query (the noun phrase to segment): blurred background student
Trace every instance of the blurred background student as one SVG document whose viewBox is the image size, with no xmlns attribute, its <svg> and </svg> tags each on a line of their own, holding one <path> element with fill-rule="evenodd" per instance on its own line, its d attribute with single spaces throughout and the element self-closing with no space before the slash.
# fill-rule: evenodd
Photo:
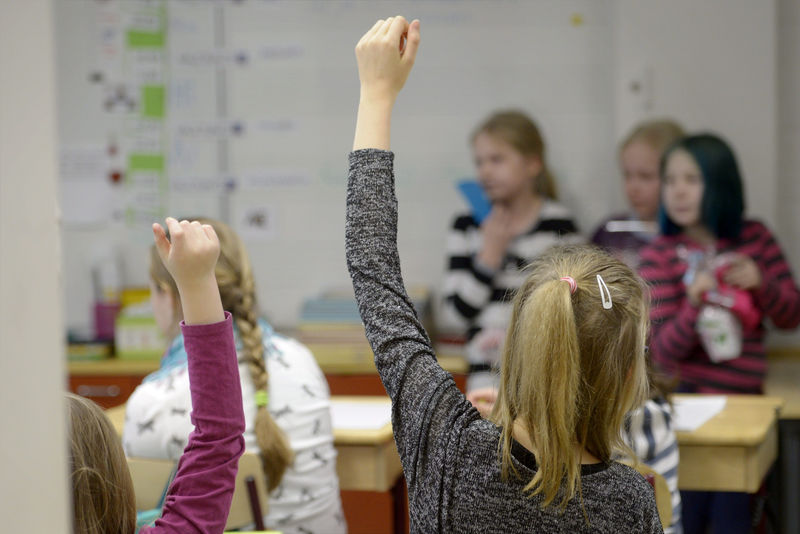
<svg viewBox="0 0 800 534">
<path fill-rule="evenodd" d="M 734 152 L 724 140 L 712 133 L 687 136 L 668 149 L 662 161 L 662 197 L 660 215 L 661 235 L 642 250 L 640 272 L 651 286 L 652 306 L 651 356 L 659 368 L 680 380 L 679 390 L 692 393 L 761 394 L 767 366 L 764 342 L 767 318 L 776 328 L 791 329 L 800 324 L 800 294 L 782 250 L 768 228 L 760 222 L 744 218 L 745 206 L 742 180 Z M 684 529 L 687 534 L 722 533 L 731 534 L 751 532 L 750 497 L 742 493 L 682 492 Z"/>
<path fill-rule="evenodd" d="M 619 163 L 623 179 L 623 187 L 629 206 L 627 211 L 611 215 L 598 226 L 590 241 L 604 248 L 634 269 L 638 266 L 640 249 L 651 241 L 658 233 L 657 221 L 661 186 L 660 175 L 660 160 L 665 149 L 684 135 L 683 129 L 678 123 L 670 119 L 656 119 L 642 122 L 633 127 L 619 146 Z"/>
<path fill-rule="evenodd" d="M 491 371 L 498 364 L 501 347 L 510 318 L 512 297 L 525 278 L 524 268 L 534 259 L 554 245 L 564 242 L 576 243 L 582 241 L 570 211 L 558 202 L 556 182 L 547 165 L 543 136 L 534 121 L 520 110 L 495 112 L 476 128 L 470 139 L 479 182 L 490 204 L 490 211 L 483 221 L 475 212 L 460 215 L 455 218 L 447 239 L 447 270 L 444 281 L 441 326 L 462 332 L 467 338 L 467 355 L 470 365 L 467 390 L 497 384 L 497 375 Z"/>
</svg>

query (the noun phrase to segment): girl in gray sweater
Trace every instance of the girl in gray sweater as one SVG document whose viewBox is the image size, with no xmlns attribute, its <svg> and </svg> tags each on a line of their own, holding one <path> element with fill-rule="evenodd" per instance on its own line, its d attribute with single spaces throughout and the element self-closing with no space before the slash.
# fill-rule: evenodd
<svg viewBox="0 0 800 534">
<path fill-rule="evenodd" d="M 644 348 L 648 317 L 643 284 L 628 267 L 595 248 L 565 246 L 539 258 L 515 298 L 511 325 L 504 347 L 500 391 L 492 418 L 497 424 L 484 420 L 438 364 L 430 341 L 419 321 L 403 286 L 396 243 L 397 203 L 394 191 L 393 154 L 388 149 L 392 106 L 413 65 L 420 38 L 419 22 L 394 17 L 378 21 L 361 39 L 356 48 L 361 86 L 361 96 L 347 189 L 346 256 L 359 307 L 380 376 L 392 401 L 393 430 L 409 491 L 412 532 L 585 532 L 662 533 L 651 486 L 634 470 L 611 460 L 613 453 L 623 447 L 619 433 L 625 413 L 644 400 L 647 390 Z"/>
</svg>

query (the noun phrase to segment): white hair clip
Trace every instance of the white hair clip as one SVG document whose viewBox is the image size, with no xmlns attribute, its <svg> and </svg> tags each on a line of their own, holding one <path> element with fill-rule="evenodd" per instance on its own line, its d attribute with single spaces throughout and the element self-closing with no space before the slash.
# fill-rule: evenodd
<svg viewBox="0 0 800 534">
<path fill-rule="evenodd" d="M 612 309 L 612 298 L 609 290 L 601 275 L 597 274 L 597 279 L 602 301 L 603 309 L 607 310 Z"/>
</svg>

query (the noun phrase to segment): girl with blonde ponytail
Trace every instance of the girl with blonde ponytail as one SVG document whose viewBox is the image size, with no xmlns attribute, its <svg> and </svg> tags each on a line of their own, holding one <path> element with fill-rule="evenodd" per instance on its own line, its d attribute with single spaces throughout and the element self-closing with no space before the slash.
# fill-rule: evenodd
<svg viewBox="0 0 800 534">
<path fill-rule="evenodd" d="M 346 532 L 340 501 L 329 406 L 329 390 L 324 377 L 311 353 L 297 341 L 277 335 L 259 315 L 253 272 L 244 244 L 230 227 L 216 220 L 199 218 L 200 222 L 213 226 L 219 238 L 221 251 L 214 271 L 224 308 L 232 314 L 235 331 L 246 426 L 244 435 L 246 448 L 260 452 L 270 492 L 269 509 L 264 523 L 285 533 L 314 532 Z M 188 386 L 184 379 L 186 361 L 182 338 L 177 336 L 162 360 L 161 368 L 146 378 L 129 399 L 123 441 L 126 455 L 177 459 L 191 430 Z M 174 333 L 181 316 L 175 284 L 154 252 L 150 259 L 152 301 L 157 323 L 166 334 Z"/>
<path fill-rule="evenodd" d="M 393 105 L 412 68 L 420 41 L 420 22 L 393 17 L 378 21 L 356 45 L 361 90 L 353 149 L 349 156 L 345 237 L 346 260 L 360 312 L 382 381 L 392 401 L 392 427 L 407 483 L 412 532 L 505 533 L 662 533 L 652 488 L 636 471 L 611 459 L 623 447 L 619 433 L 626 412 L 643 401 L 647 393 L 645 346 L 648 318 L 644 285 L 629 267 L 596 248 L 574 246 L 557 248 L 536 258 L 512 305 L 511 322 L 502 354 L 500 394 L 492 422 L 482 418 L 438 362 L 431 343 L 404 288 L 397 245 L 398 210 L 390 130 Z"/>
<path fill-rule="evenodd" d="M 620 434 L 626 413 L 643 402 L 647 395 L 648 383 L 644 353 L 647 310 L 644 299 L 643 285 L 627 266 L 590 247 L 560 247 L 533 262 L 529 276 L 515 299 L 511 324 L 505 346 L 498 399 L 491 417 L 501 428 L 502 474 L 506 477 L 516 474 L 511 455 L 513 438 L 532 451 L 537 451 L 538 469 L 524 489 L 541 496 L 545 506 L 557 501 L 561 508 L 581 491 L 581 464 L 600 462 L 608 465 L 616 451 L 627 451 Z"/>
</svg>

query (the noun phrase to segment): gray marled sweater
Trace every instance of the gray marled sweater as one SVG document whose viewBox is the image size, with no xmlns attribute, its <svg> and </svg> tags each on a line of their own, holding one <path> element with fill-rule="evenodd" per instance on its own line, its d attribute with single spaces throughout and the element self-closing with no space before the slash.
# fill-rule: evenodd
<svg viewBox="0 0 800 534">
<path fill-rule="evenodd" d="M 511 450 L 522 479 L 501 480 L 498 452 L 500 428 L 482 418 L 456 386 L 451 376 L 438 365 L 431 343 L 404 289 L 396 243 L 397 205 L 394 189 L 392 152 L 370 149 L 351 152 L 347 194 L 346 257 L 361 315 L 381 379 L 392 401 L 392 420 L 394 435 L 408 485 L 412 533 L 449 532 L 557 533 L 604 532 L 619 534 L 662 532 L 651 487 L 635 470 L 617 463 L 583 465 L 581 478 L 583 503 L 589 522 L 587 526 L 579 499 L 573 499 L 562 513 L 556 505 L 541 510 L 539 497 L 527 497 L 522 490 L 537 469 L 534 456 L 517 442 Z"/>
</svg>

